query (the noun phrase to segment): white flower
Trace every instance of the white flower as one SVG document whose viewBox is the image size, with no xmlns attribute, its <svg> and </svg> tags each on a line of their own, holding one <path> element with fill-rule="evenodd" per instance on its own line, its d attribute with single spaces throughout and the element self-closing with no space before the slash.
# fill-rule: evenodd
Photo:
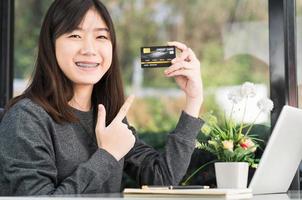
<svg viewBox="0 0 302 200">
<path fill-rule="evenodd" d="M 235 104 L 239 103 L 242 99 L 242 97 L 240 91 L 241 90 L 233 90 L 229 92 L 228 95 L 228 99 L 234 103 Z"/>
<path fill-rule="evenodd" d="M 273 102 L 271 102 L 273 101 L 267 98 L 263 98 L 259 100 L 257 104 L 258 108 L 262 111 L 260 112 L 267 112 L 265 113 L 272 111 L 272 110 L 274 106 Z"/>
<path fill-rule="evenodd" d="M 255 87 L 254 83 L 249 82 L 245 82 L 241 87 L 241 95 L 243 98 L 246 97 L 253 97 L 257 94 L 255 92 Z"/>
<path fill-rule="evenodd" d="M 234 145 L 232 140 L 224 140 L 223 142 L 222 140 L 223 148 L 230 151 L 234 151 L 233 150 Z"/>
</svg>

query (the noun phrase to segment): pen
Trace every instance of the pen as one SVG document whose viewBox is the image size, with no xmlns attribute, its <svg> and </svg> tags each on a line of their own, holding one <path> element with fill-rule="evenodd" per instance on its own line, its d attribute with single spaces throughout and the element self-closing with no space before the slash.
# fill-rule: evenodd
<svg viewBox="0 0 302 200">
<path fill-rule="evenodd" d="M 211 187 L 204 185 L 193 185 L 181 186 L 175 185 L 177 186 L 169 186 L 169 189 L 208 189 Z"/>
<path fill-rule="evenodd" d="M 169 190 L 180 189 L 208 189 L 211 187 L 204 185 L 193 185 L 181 186 L 175 185 L 177 186 L 163 186 L 153 185 L 147 186 L 149 185 L 143 185 L 142 188 L 143 189 L 160 190 L 171 189 Z"/>
</svg>

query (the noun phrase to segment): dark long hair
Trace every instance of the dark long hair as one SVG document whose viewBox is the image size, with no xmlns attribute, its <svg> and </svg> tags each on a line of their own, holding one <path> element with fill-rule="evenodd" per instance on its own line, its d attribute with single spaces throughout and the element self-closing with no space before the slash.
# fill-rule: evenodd
<svg viewBox="0 0 302 200">
<path fill-rule="evenodd" d="M 112 20 L 105 6 L 98 0 L 55 0 L 50 7 L 47 12 L 40 31 L 38 54 L 35 66 L 35 70 L 30 84 L 23 94 L 11 100 L 6 109 L 8 109 L 20 100 L 24 98 L 29 98 L 36 103 L 43 107 L 46 111 L 57 123 L 70 122 L 75 122 L 77 119 L 68 103 L 74 95 L 72 83 L 64 74 L 61 70 L 57 62 L 55 51 L 55 40 L 62 35 L 76 29 L 89 9 L 94 8 L 100 15 L 105 22 L 109 29 L 112 45 L 112 62 L 110 67 L 98 83 L 94 84 L 92 95 L 92 105 L 95 111 L 94 115 L 97 116 L 97 107 L 100 103 L 105 106 L 107 113 L 106 124 L 110 123 L 114 118 L 118 112 L 124 101 L 123 85 L 118 64 L 116 38 L 115 32 Z"/>
</svg>

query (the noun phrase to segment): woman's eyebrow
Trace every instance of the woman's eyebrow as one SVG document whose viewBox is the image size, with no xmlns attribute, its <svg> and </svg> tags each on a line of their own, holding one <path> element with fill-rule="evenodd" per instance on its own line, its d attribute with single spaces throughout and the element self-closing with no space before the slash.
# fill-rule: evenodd
<svg viewBox="0 0 302 200">
<path fill-rule="evenodd" d="M 93 31 L 104 31 L 109 32 L 109 29 L 105 27 L 101 28 L 94 28 Z M 78 27 L 74 30 L 83 31 L 84 31 L 86 30 L 80 27 Z"/>
<path fill-rule="evenodd" d="M 109 32 L 109 29 L 107 28 L 95 28 L 94 31 L 104 31 Z"/>
</svg>

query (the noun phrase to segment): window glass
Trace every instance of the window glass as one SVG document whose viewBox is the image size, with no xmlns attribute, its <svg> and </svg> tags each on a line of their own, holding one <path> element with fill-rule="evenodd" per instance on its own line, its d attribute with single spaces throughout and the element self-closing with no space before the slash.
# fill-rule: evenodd
<svg viewBox="0 0 302 200">
<path fill-rule="evenodd" d="M 37 52 L 38 38 L 43 17 L 47 9 L 52 1 L 48 0 L 15 0 L 15 19 L 14 42 L 14 75 L 13 96 L 17 96 L 23 92 L 27 85 L 31 75 L 34 69 L 34 65 Z"/>
<path fill-rule="evenodd" d="M 166 0 L 156 1 L 138 1 L 105 0 L 115 23 L 119 45 L 119 53 L 124 74 L 124 79 L 127 86 L 127 93 L 136 92 L 137 98 L 130 113 L 131 120 L 140 131 L 153 132 L 164 132 L 172 129 L 177 121 L 181 109 L 185 102 L 184 96 L 172 79 L 168 79 L 163 76 L 163 69 L 140 69 L 140 46 L 165 45 L 167 41 L 177 40 L 186 43 L 196 54 L 202 65 L 202 77 L 204 85 L 205 100 L 202 113 L 212 110 L 222 114 L 231 110 L 231 104 L 227 99 L 228 91 L 248 80 L 256 84 L 257 92 L 256 98 L 249 102 L 245 118 L 245 122 L 252 122 L 257 114 L 256 101 L 269 94 L 269 71 L 268 67 L 269 59 L 268 26 L 268 2 L 260 0 L 246 1 L 223 1 L 219 0 L 207 1 L 196 1 L 192 0 L 186 1 L 179 0 L 171 1 Z M 262 115 L 257 118 L 257 123 L 269 123 L 269 115 Z M 238 120 L 242 120 L 242 112 L 234 116 Z"/>
<path fill-rule="evenodd" d="M 205 1 L 201 0 L 172 0 L 133 0 L 129 1 L 117 0 L 104 0 L 114 21 L 117 35 L 120 63 L 122 69 L 126 92 L 127 94 L 135 93 L 137 97 L 128 117 L 130 122 L 142 133 L 165 133 L 171 131 L 177 122 L 179 114 L 185 103 L 184 95 L 178 88 L 173 79 L 164 78 L 163 69 L 140 69 L 140 46 L 165 45 L 167 41 L 177 40 L 185 43 L 193 49 L 202 66 L 202 77 L 204 85 L 204 103 L 201 114 L 212 110 L 221 114 L 230 111 L 232 105 L 227 99 L 227 94 L 230 89 L 238 86 L 247 80 L 256 84 L 257 90 L 256 98 L 248 104 L 245 121 L 252 122 L 257 114 L 255 108 L 257 99 L 269 95 L 269 76 L 268 13 L 268 2 L 261 0 L 232 0 L 228 1 L 220 0 Z M 15 0 L 15 66 L 14 95 L 20 94 L 26 86 L 32 72 L 36 56 L 39 31 L 44 14 L 52 0 Z M 263 115 L 257 119 L 257 123 L 269 124 L 269 116 Z M 239 121 L 243 116 L 237 115 Z"/>
</svg>

